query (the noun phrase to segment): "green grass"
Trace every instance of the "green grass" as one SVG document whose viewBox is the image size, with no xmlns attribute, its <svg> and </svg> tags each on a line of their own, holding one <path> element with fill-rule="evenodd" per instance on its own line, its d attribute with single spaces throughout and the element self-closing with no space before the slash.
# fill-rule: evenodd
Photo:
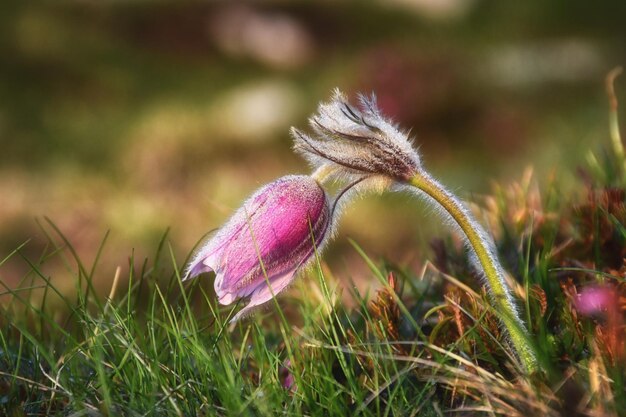
<svg viewBox="0 0 626 417">
<path fill-rule="evenodd" d="M 95 298 L 89 284 L 96 269 L 83 266 L 68 241 L 49 223 L 50 252 L 41 257 L 69 255 L 68 265 L 75 261 L 75 279 L 78 284 L 75 300 L 58 293 L 45 277 L 38 264 L 32 261 L 32 283 L 46 279 L 43 295 L 41 286 L 29 285 L 17 290 L 5 289 L 12 297 L 11 303 L 3 307 L 0 355 L 0 408 L 6 415 L 170 415 L 274 415 L 279 411 L 284 414 L 339 415 L 361 410 L 364 415 L 389 413 L 404 414 L 420 406 L 426 410 L 433 408 L 427 401 L 434 387 L 431 382 L 418 380 L 410 371 L 413 361 L 393 360 L 394 350 L 386 343 L 368 344 L 354 327 L 347 312 L 336 306 L 322 276 L 318 274 L 322 304 L 304 296 L 298 312 L 305 322 L 297 327 L 272 318 L 276 314 L 265 312 L 230 329 L 227 323 L 231 309 L 224 309 L 198 284 L 189 289 L 181 288 L 178 272 L 159 276 L 160 263 L 170 263 L 166 269 L 177 272 L 179 266 L 163 239 L 154 265 L 128 277 L 126 287 L 115 279 L 113 289 L 119 296 L 105 300 Z M 63 302 L 65 308 L 47 309 L 45 304 L 54 292 Z M 297 389 L 284 388 L 284 378 L 292 373 Z M 357 321 L 372 320 L 367 314 L 366 301 L 360 299 L 362 315 Z M 353 347 L 346 343 L 348 332 L 358 335 Z M 364 361 L 377 372 L 370 376 L 364 374 Z M 33 298 L 35 286 L 41 294 Z M 415 360 L 425 355 L 416 353 Z"/>
</svg>

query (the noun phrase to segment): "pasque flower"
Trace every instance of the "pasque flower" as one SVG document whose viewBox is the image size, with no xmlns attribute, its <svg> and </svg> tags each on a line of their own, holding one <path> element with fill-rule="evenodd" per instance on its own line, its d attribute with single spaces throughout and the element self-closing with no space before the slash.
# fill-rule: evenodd
<svg viewBox="0 0 626 417">
<path fill-rule="evenodd" d="M 184 280 L 192 278 L 204 272 L 214 271 L 216 275 L 214 287 L 220 303 L 228 305 L 241 298 L 249 297 L 249 303 L 233 317 L 232 321 L 236 321 L 256 306 L 263 304 L 287 287 L 313 257 L 314 253 L 322 247 L 329 232 L 331 220 L 331 211 L 326 193 L 314 178 L 293 175 L 280 178 L 256 191 L 230 219 L 198 252 L 189 264 Z"/>
<path fill-rule="evenodd" d="M 314 134 L 309 135 L 293 128 L 291 132 L 295 142 L 294 148 L 307 159 L 315 170 L 314 176 L 322 180 L 329 178 L 340 179 L 378 179 L 378 184 L 414 193 L 431 203 L 438 213 L 464 237 L 473 264 L 484 278 L 496 311 L 510 338 L 511 343 L 527 371 L 534 371 L 536 367 L 536 356 L 504 275 L 491 237 L 473 217 L 463 203 L 425 170 L 417 152 L 412 146 L 408 136 L 382 115 L 376 104 L 375 97 L 360 96 L 360 104 L 358 108 L 349 104 L 344 95 L 337 90 L 330 102 L 320 104 L 317 113 L 309 119 Z"/>
</svg>

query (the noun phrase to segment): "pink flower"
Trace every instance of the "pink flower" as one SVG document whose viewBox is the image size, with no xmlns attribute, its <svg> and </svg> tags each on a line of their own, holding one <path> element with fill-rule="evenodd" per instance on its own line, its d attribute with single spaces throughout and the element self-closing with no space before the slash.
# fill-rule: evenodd
<svg viewBox="0 0 626 417">
<path fill-rule="evenodd" d="M 605 286 L 588 286 L 583 289 L 575 302 L 576 308 L 581 314 L 588 315 L 592 315 L 600 313 L 611 314 L 617 307 L 617 300 L 615 292 L 611 287 Z"/>
<path fill-rule="evenodd" d="M 625 347 L 623 317 L 619 301 L 620 297 L 616 288 L 610 285 L 595 285 L 586 287 L 580 293 L 575 301 L 575 307 L 581 314 L 601 319 L 595 333 L 595 337 L 601 347 L 608 356 L 613 364 L 624 360 L 626 353 Z"/>
<path fill-rule="evenodd" d="M 295 378 L 293 372 L 292 364 L 290 358 L 284 361 L 283 365 L 279 367 L 279 375 L 284 389 L 290 391 L 294 391 L 296 388 L 296 383 Z"/>
<path fill-rule="evenodd" d="M 287 287 L 293 280 L 297 272 L 304 268 L 313 257 L 316 250 L 320 250 L 328 233 L 331 215 L 327 195 L 319 184 L 310 176 L 284 176 L 256 191 L 217 233 L 199 251 L 188 266 L 184 281 L 205 272 L 214 271 L 216 275 L 214 287 L 220 303 L 226 306 L 241 298 L 249 297 L 249 302 L 231 321 L 236 321 L 256 306 L 263 304 Z"/>
</svg>

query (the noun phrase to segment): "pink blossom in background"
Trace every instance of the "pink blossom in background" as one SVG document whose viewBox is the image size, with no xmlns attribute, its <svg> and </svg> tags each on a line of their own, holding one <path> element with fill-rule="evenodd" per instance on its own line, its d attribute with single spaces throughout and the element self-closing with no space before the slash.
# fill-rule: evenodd
<svg viewBox="0 0 626 417">
<path fill-rule="evenodd" d="M 592 315 L 600 313 L 613 314 L 615 309 L 617 308 L 617 301 L 616 294 L 612 287 L 606 286 L 586 286 L 580 293 L 575 303 L 576 308 L 581 314 L 588 315 Z"/>
<path fill-rule="evenodd" d="M 601 315 L 602 320 L 596 328 L 595 337 L 604 351 L 606 352 L 612 363 L 622 362 L 626 357 L 626 346 L 624 322 L 622 311 L 620 304 L 620 295 L 615 287 L 607 285 L 601 286 L 597 285 L 583 288 L 575 302 L 576 309 L 582 314 L 590 316 L 596 316 Z"/>
<path fill-rule="evenodd" d="M 316 249 L 320 249 L 328 232 L 331 214 L 326 193 L 314 179 L 308 176 L 297 176 L 293 175 L 280 178 L 256 191 L 221 229 L 198 252 L 188 266 L 184 281 L 205 272 L 214 271 L 216 275 L 214 287 L 220 303 L 228 305 L 241 298 L 249 297 L 249 303 L 235 315 L 232 321 L 236 321 L 256 306 L 263 304 L 287 287 L 293 280 L 297 272 L 302 269 L 313 256 Z M 272 288 L 267 285 L 268 280 Z"/>
<path fill-rule="evenodd" d="M 295 385 L 295 379 L 293 373 L 292 364 L 290 359 L 287 359 L 279 369 L 279 376 L 280 376 L 283 388 L 289 391 L 295 390 L 296 386 Z"/>
</svg>

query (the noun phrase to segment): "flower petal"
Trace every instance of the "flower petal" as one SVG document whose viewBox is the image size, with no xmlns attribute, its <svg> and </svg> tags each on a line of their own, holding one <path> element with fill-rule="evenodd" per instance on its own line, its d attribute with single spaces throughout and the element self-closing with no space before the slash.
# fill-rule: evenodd
<svg viewBox="0 0 626 417">
<path fill-rule="evenodd" d="M 223 281 L 224 276 L 222 271 L 216 274 L 216 278 L 214 283 L 214 287 L 216 294 L 218 298 L 218 302 L 223 305 L 230 305 L 239 297 L 239 293 L 222 290 L 221 285 Z"/>
<path fill-rule="evenodd" d="M 182 281 L 185 281 L 194 277 L 202 273 L 214 271 L 218 268 L 219 259 L 223 251 L 224 246 L 229 242 L 227 241 L 222 243 L 217 247 L 213 247 L 216 245 L 211 240 L 205 247 L 198 252 L 188 266 Z"/>
<path fill-rule="evenodd" d="M 204 245 L 199 249 L 190 263 L 184 276 L 183 281 L 190 279 L 204 272 L 215 271 L 220 267 L 223 250 L 229 246 L 233 240 L 237 239 L 241 232 L 247 228 L 248 217 L 252 215 L 262 208 L 267 201 L 268 197 L 265 193 L 258 192 L 244 203 L 244 208 L 240 209 L 229 219 L 227 223 L 205 241 Z"/>
<path fill-rule="evenodd" d="M 278 276 L 298 267 L 313 254 L 313 235 L 315 239 L 315 245 L 319 246 L 327 231 L 330 216 L 327 198 L 323 189 L 311 177 L 299 176 L 287 176 L 258 191 L 268 194 L 267 202 L 260 208 L 253 212 L 245 205 L 240 211 L 250 214 L 245 219 L 246 225 L 229 243 L 224 249 L 218 267 L 224 271 L 223 280 L 215 284 L 217 293 L 229 292 L 241 297 L 249 294 L 265 281 L 265 275 Z"/>
<path fill-rule="evenodd" d="M 272 298 L 283 290 L 294 280 L 297 269 L 294 269 L 284 274 L 270 278 L 269 282 L 271 286 L 271 290 L 266 281 L 262 282 L 259 286 L 255 288 L 250 297 L 250 302 L 231 319 L 231 323 L 235 322 L 250 312 L 254 308 L 271 300 Z"/>
</svg>

